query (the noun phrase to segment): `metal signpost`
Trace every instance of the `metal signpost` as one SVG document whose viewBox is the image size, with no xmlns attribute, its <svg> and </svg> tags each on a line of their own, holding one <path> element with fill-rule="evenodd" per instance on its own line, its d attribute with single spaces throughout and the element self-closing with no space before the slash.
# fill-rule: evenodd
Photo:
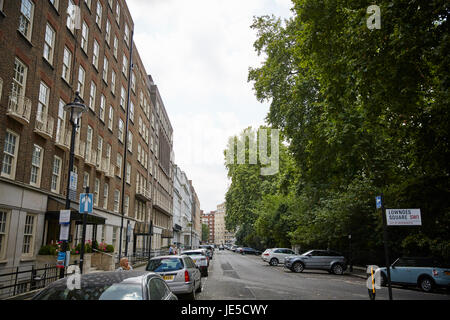
<svg viewBox="0 0 450 320">
<path fill-rule="evenodd" d="M 89 214 L 93 212 L 93 194 L 89 194 L 89 187 L 86 187 L 86 193 L 82 194 L 80 194 L 79 209 L 80 214 L 83 214 L 82 240 L 81 244 L 80 257 L 80 262 L 79 266 L 81 275 L 83 272 L 83 265 L 85 246 L 86 229 L 87 219 L 87 214 Z"/>
<path fill-rule="evenodd" d="M 387 276 L 387 282 L 389 293 L 389 300 L 392 300 L 391 276 L 390 271 L 390 267 L 388 245 L 388 226 L 422 226 L 421 213 L 420 209 L 385 209 L 384 204 L 384 198 L 382 193 L 381 196 L 376 196 L 376 208 L 382 210 L 383 226 L 384 240 L 385 256 Z M 375 292 L 373 292 L 372 296 L 369 292 L 370 299 L 375 299 Z"/>
</svg>

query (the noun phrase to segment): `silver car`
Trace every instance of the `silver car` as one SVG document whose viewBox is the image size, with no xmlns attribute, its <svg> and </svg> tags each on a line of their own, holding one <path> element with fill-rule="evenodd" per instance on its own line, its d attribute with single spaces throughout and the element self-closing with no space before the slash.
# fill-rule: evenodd
<svg viewBox="0 0 450 320">
<path fill-rule="evenodd" d="M 284 261 L 284 267 L 289 269 L 294 272 L 303 272 L 304 269 L 317 269 L 326 270 L 331 273 L 339 275 L 343 274 L 347 267 L 347 261 L 345 257 L 341 254 L 337 252 L 328 250 L 311 250 L 301 255 L 286 257 Z"/>
<path fill-rule="evenodd" d="M 161 256 L 150 259 L 145 270 L 159 274 L 166 282 L 172 292 L 176 295 L 188 295 L 188 299 L 195 300 L 196 292 L 201 292 L 202 288 L 201 273 L 199 269 L 191 258 L 186 255 L 171 255 L 167 256 Z"/>
</svg>

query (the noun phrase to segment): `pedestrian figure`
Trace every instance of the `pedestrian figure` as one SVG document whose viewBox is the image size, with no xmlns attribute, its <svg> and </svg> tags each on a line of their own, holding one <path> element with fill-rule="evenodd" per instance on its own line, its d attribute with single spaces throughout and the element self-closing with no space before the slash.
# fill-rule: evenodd
<svg viewBox="0 0 450 320">
<path fill-rule="evenodd" d="M 173 255 L 174 253 L 174 251 L 172 245 L 170 245 L 169 250 L 169 255 Z"/>
<path fill-rule="evenodd" d="M 120 267 L 115 271 L 130 271 L 134 269 L 129 264 L 128 259 L 124 257 L 120 261 Z"/>
</svg>

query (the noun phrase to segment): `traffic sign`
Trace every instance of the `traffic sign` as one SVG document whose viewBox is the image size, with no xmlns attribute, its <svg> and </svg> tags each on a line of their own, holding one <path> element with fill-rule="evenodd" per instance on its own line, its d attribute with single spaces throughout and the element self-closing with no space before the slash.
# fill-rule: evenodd
<svg viewBox="0 0 450 320">
<path fill-rule="evenodd" d="M 82 213 L 92 213 L 93 211 L 93 194 L 91 193 L 81 193 L 80 195 L 79 208 L 79 212 Z"/>
<path fill-rule="evenodd" d="M 69 189 L 75 191 L 77 190 L 77 182 L 78 178 L 77 173 L 76 173 L 72 171 L 70 173 L 70 182 Z"/>
<path fill-rule="evenodd" d="M 382 207 L 382 201 L 381 196 L 377 196 L 376 199 L 376 208 L 379 209 Z"/>
<path fill-rule="evenodd" d="M 420 209 L 386 209 L 386 218 L 388 226 L 422 226 L 421 219 L 421 213 Z"/>
</svg>

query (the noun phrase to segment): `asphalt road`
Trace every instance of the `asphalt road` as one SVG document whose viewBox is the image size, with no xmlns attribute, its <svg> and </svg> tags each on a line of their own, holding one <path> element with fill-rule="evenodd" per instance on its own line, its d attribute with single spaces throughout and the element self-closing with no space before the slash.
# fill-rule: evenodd
<svg viewBox="0 0 450 320">
<path fill-rule="evenodd" d="M 197 300 L 368 300 L 368 291 L 364 279 L 348 275 L 336 276 L 324 271 L 307 270 L 299 274 L 288 271 L 281 266 L 273 267 L 266 263 L 258 256 L 237 254 L 230 251 L 220 251 L 216 249 L 209 268 L 209 276 L 202 279 L 203 291 L 197 295 Z M 424 293 L 416 289 L 407 289 L 399 287 L 393 287 L 393 300 L 450 300 L 449 292 L 435 293 Z M 388 300 L 388 292 L 387 287 L 377 291 L 377 300 Z"/>
</svg>

